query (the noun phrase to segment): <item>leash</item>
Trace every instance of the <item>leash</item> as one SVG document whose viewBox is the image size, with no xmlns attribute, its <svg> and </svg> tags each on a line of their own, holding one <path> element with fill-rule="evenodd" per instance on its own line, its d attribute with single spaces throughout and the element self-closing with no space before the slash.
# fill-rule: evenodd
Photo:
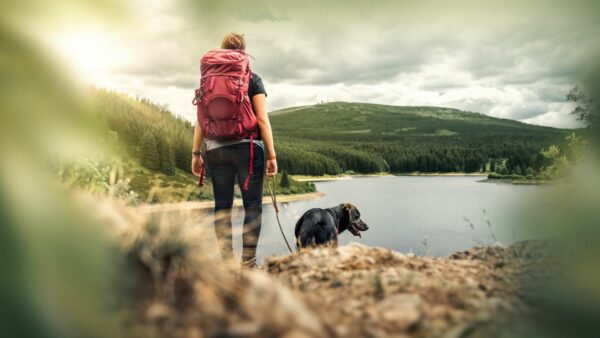
<svg viewBox="0 0 600 338">
<path fill-rule="evenodd" d="M 279 209 L 277 203 L 275 191 L 275 178 L 273 177 L 272 176 L 270 181 L 268 177 L 267 179 L 267 184 L 270 194 L 272 201 L 276 214 L 276 219 L 283 238 L 284 238 L 286 244 L 288 249 L 289 249 L 290 253 L 294 253 L 293 252 L 289 243 L 285 235 L 278 215 L 279 215 Z M 273 188 L 271 185 L 271 179 L 273 182 Z"/>
</svg>

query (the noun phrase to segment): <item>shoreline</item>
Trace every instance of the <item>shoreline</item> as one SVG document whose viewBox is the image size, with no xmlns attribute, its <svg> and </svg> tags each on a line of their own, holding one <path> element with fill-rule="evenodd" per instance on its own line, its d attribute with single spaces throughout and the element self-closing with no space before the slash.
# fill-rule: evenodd
<svg viewBox="0 0 600 338">
<path fill-rule="evenodd" d="M 550 181 L 544 180 L 530 180 L 524 179 L 526 180 L 512 179 L 491 179 L 487 178 L 480 181 L 478 182 L 489 183 L 499 183 L 503 184 L 520 185 L 546 185 L 551 183 Z"/>
<path fill-rule="evenodd" d="M 356 174 L 348 175 L 350 174 L 336 175 L 325 175 L 321 176 L 301 175 L 290 175 L 295 181 L 302 182 L 307 182 L 305 181 L 314 182 L 335 181 L 366 177 L 389 177 L 394 175 L 387 173 L 377 173 L 375 174 Z"/>
<path fill-rule="evenodd" d="M 133 208 L 137 211 L 141 213 L 170 212 L 175 211 L 192 211 L 213 209 L 214 205 L 214 200 L 205 200 L 203 201 L 191 201 L 170 203 L 152 204 L 144 204 Z M 284 195 L 277 195 L 277 200 L 278 204 L 305 200 L 317 199 L 325 196 L 325 193 L 318 191 L 315 192 L 298 194 Z M 262 205 L 273 204 L 269 195 L 263 197 Z M 234 207 L 242 207 L 242 198 L 235 198 L 233 204 Z"/>
<path fill-rule="evenodd" d="M 312 182 L 318 182 L 333 181 L 353 179 L 357 178 L 378 177 L 415 176 L 447 177 L 458 177 L 462 176 L 475 177 L 487 177 L 488 173 L 464 173 L 460 172 L 438 173 L 426 173 L 415 172 L 411 173 L 385 173 L 363 174 L 355 174 L 333 175 L 314 176 L 306 175 L 289 175 L 295 180 L 301 182 L 309 181 Z"/>
<path fill-rule="evenodd" d="M 487 177 L 489 173 L 472 173 L 454 172 L 451 172 L 447 173 L 403 173 L 393 174 L 393 176 L 433 176 L 458 177 L 462 176 L 473 177 Z"/>
</svg>

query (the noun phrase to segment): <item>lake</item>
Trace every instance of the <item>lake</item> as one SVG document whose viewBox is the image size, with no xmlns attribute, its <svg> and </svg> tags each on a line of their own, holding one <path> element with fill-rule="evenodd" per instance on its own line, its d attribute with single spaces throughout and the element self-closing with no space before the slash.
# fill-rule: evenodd
<svg viewBox="0 0 600 338">
<path fill-rule="evenodd" d="M 369 225 L 370 229 L 362 234 L 362 238 L 355 237 L 345 230 L 339 237 L 340 245 L 355 241 L 372 246 L 388 248 L 405 253 L 442 257 L 454 252 L 467 249 L 478 244 L 491 244 L 497 242 L 507 244 L 527 237 L 525 233 L 514 226 L 517 216 L 516 207 L 543 191 L 544 186 L 530 186 L 479 182 L 485 177 L 463 176 L 387 176 L 383 177 L 369 177 L 316 183 L 317 189 L 327 195 L 321 198 L 280 204 L 280 218 L 290 245 L 294 246 L 294 227 L 297 220 L 307 209 L 331 207 L 343 202 L 349 202 L 357 206 L 364 221 Z M 263 224 L 258 250 L 259 263 L 266 256 L 288 252 L 276 222 L 273 205 L 264 205 Z M 241 249 L 241 227 L 243 211 L 238 208 L 234 213 L 234 246 L 239 256 Z"/>
</svg>

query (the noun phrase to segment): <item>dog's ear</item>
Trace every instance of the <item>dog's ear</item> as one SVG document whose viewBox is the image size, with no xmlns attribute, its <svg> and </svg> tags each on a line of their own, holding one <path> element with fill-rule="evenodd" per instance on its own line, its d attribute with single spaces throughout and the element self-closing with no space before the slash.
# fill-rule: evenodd
<svg viewBox="0 0 600 338">
<path fill-rule="evenodd" d="M 348 220 L 352 220 L 353 211 L 357 208 L 355 206 L 349 203 L 343 203 L 342 205 L 342 209 L 343 209 L 345 213 L 347 213 Z"/>
</svg>

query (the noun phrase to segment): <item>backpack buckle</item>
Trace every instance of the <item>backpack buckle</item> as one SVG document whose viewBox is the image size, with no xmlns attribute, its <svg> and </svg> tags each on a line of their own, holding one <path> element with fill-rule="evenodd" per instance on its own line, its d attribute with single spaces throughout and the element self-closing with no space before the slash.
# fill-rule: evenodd
<svg viewBox="0 0 600 338">
<path fill-rule="evenodd" d="M 199 88 L 195 90 L 195 96 L 192 102 L 193 105 L 198 105 L 198 103 L 202 100 L 203 94 L 203 92 L 201 88 Z"/>
</svg>

